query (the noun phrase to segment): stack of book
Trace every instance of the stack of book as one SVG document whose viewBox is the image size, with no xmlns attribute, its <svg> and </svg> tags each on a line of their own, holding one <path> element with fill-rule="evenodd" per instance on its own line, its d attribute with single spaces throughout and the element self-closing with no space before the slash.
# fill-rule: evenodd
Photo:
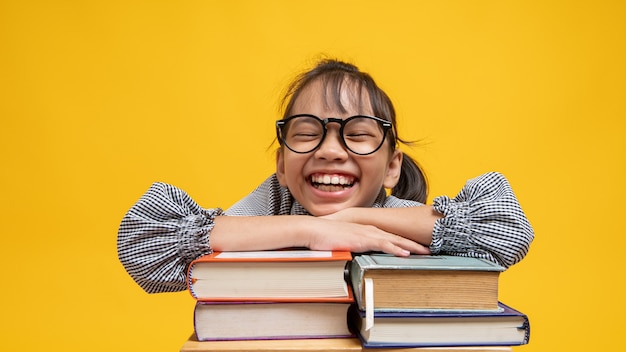
<svg viewBox="0 0 626 352">
<path fill-rule="evenodd" d="M 194 313 L 194 328 L 198 341 L 246 340 L 297 339 L 310 339 L 333 338 L 355 336 L 350 332 L 347 322 L 348 309 L 355 302 L 352 290 L 346 279 L 346 271 L 352 256 L 350 252 L 338 251 L 282 250 L 276 251 L 242 252 L 215 252 L 197 259 L 191 263 L 187 275 L 188 289 L 196 303 Z"/>
<path fill-rule="evenodd" d="M 403 258 L 380 254 L 363 254 L 355 257 L 351 263 L 350 278 L 356 302 L 349 311 L 349 322 L 365 347 L 392 348 L 475 346 L 514 346 L 528 343 L 530 331 L 529 321 L 526 315 L 500 302 L 498 298 L 498 278 L 504 268 L 485 260 L 454 256 L 412 256 Z"/>
</svg>

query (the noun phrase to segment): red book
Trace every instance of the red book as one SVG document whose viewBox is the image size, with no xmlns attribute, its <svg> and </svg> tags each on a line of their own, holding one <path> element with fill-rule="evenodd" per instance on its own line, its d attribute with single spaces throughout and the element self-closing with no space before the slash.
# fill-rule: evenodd
<svg viewBox="0 0 626 352">
<path fill-rule="evenodd" d="M 300 302 L 304 301 L 331 302 L 352 302 L 353 297 L 346 282 L 347 265 L 353 257 L 349 251 L 329 251 L 295 250 L 285 250 L 246 252 L 217 252 L 198 258 L 190 264 L 187 277 L 188 288 L 192 296 L 199 301 L 226 302 Z"/>
</svg>

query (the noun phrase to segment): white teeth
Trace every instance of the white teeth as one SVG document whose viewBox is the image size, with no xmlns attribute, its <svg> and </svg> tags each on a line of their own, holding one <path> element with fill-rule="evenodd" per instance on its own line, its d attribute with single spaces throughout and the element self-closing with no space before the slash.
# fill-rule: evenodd
<svg viewBox="0 0 626 352">
<path fill-rule="evenodd" d="M 326 174 L 324 175 L 313 175 L 311 178 L 312 182 L 319 184 L 334 185 L 350 185 L 354 182 L 354 178 L 341 175 L 330 175 Z"/>
</svg>

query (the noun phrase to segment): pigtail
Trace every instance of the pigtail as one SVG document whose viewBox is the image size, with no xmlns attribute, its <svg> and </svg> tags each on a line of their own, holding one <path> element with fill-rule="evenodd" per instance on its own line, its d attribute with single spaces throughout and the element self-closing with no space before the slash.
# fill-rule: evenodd
<svg viewBox="0 0 626 352">
<path fill-rule="evenodd" d="M 411 158 L 407 154 L 403 154 L 400 178 L 396 186 L 392 188 L 391 194 L 399 198 L 411 200 L 426 204 L 428 193 L 428 187 L 427 180 L 423 171 L 416 161 Z"/>
</svg>

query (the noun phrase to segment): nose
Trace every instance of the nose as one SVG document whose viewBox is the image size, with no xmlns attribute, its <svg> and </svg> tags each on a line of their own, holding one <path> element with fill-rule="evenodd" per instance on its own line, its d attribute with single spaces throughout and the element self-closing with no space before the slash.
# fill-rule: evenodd
<svg viewBox="0 0 626 352">
<path fill-rule="evenodd" d="M 318 158 L 328 160 L 345 160 L 348 156 L 348 152 L 341 140 L 339 128 L 330 128 L 327 125 L 327 132 L 325 137 L 321 144 L 315 152 L 315 157 Z"/>
</svg>

